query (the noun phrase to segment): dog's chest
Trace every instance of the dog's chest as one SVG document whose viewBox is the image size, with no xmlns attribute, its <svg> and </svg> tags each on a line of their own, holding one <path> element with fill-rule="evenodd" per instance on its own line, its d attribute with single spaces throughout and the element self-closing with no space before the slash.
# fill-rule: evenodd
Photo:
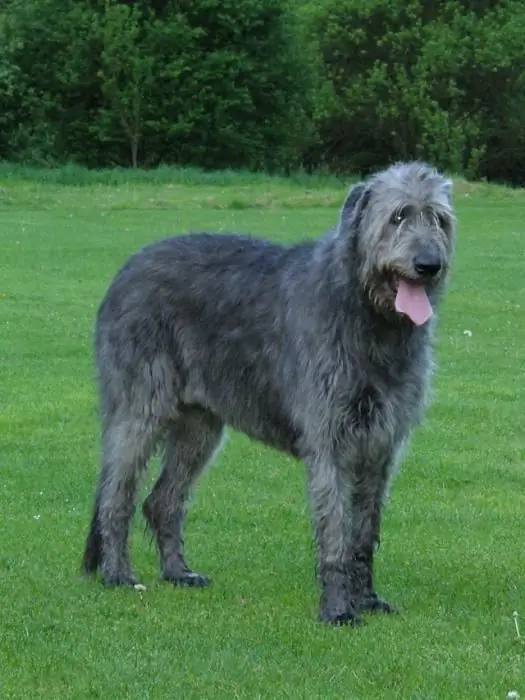
<svg viewBox="0 0 525 700">
<path fill-rule="evenodd" d="M 356 378 L 343 385 L 337 393 L 334 417 L 340 439 L 345 442 L 373 443 L 377 446 L 388 447 L 404 439 L 414 424 L 420 421 L 426 389 L 426 376 L 407 372 L 397 376 L 373 374 Z"/>
</svg>

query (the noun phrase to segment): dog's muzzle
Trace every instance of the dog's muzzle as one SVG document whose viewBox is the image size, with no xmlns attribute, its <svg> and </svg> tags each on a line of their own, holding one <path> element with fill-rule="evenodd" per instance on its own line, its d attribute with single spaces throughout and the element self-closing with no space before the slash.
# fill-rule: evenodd
<svg viewBox="0 0 525 700">
<path fill-rule="evenodd" d="M 413 262 L 415 272 L 422 277 L 429 278 L 435 277 L 440 272 L 442 265 L 441 260 L 439 256 L 431 253 L 423 253 L 414 257 Z"/>
</svg>

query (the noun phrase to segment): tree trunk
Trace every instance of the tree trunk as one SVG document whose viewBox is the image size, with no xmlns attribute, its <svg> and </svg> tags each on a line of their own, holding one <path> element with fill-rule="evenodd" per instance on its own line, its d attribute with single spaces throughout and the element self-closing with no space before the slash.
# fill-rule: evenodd
<svg viewBox="0 0 525 700">
<path fill-rule="evenodd" d="M 138 156 L 139 136 L 135 134 L 131 136 L 131 153 L 132 167 L 137 169 L 138 165 Z"/>
</svg>

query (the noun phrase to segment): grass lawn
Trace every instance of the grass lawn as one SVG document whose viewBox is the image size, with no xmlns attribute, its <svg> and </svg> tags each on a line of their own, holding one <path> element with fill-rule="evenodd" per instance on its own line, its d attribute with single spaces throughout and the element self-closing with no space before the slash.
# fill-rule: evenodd
<svg viewBox="0 0 525 700">
<path fill-rule="evenodd" d="M 458 182 L 455 194 L 459 227 L 453 278 L 440 315 L 433 403 L 424 425 L 415 433 L 385 512 L 382 543 L 376 562 L 378 590 L 402 610 L 402 615 L 369 617 L 363 628 L 328 628 L 316 622 L 318 597 L 302 464 L 230 432 L 230 438 L 216 465 L 200 480 L 185 532 L 189 564 L 211 577 L 214 585 L 208 590 L 179 590 L 158 582 L 156 553 L 137 515 L 131 539 L 132 562 L 147 591 L 108 590 L 78 573 L 98 467 L 98 439 L 91 357 L 91 330 L 97 306 L 113 274 L 128 255 L 147 241 L 189 229 L 249 231 L 285 242 L 316 235 L 334 223 L 346 188 L 334 179 L 276 180 L 238 175 L 206 176 L 189 173 L 90 175 L 65 170 L 55 175 L 0 168 L 0 593 L 0 698 L 104 699 L 195 698 L 321 698 L 431 700 L 498 699 L 515 689 L 525 698 L 525 643 L 516 636 L 512 612 L 525 615 L 524 563 L 525 461 L 523 410 L 525 395 L 525 343 L 524 192 Z"/>
</svg>

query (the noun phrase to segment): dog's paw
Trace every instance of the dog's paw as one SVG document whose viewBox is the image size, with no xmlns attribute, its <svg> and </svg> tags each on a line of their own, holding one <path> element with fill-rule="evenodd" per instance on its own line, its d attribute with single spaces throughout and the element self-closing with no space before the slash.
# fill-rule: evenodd
<svg viewBox="0 0 525 700">
<path fill-rule="evenodd" d="M 203 588 L 211 585 L 210 579 L 204 575 L 198 573 L 188 569 L 180 571 L 164 572 L 162 578 L 163 580 L 171 583 L 174 585 L 182 587 L 188 587 Z"/>
<path fill-rule="evenodd" d="M 319 613 L 319 621 L 323 623 L 330 624 L 336 626 L 344 626 L 342 625 L 357 626 L 363 624 L 362 618 L 358 616 L 353 608 L 349 608 L 348 610 L 338 611 L 323 609 L 321 609 Z"/>
<path fill-rule="evenodd" d="M 128 572 L 118 572 L 106 573 L 102 572 L 102 583 L 107 587 L 116 587 L 121 586 L 134 587 L 139 585 L 139 580 L 132 574 Z"/>
<path fill-rule="evenodd" d="M 397 614 L 399 610 L 378 596 L 378 595 L 374 593 L 368 595 L 360 600 L 358 607 L 359 610 L 363 612 L 376 612 L 393 614 Z"/>
<path fill-rule="evenodd" d="M 337 625 L 358 625 L 362 623 L 362 619 L 360 618 L 356 609 L 349 601 L 345 591 L 334 590 L 326 589 L 321 597 L 319 612 L 319 621 L 330 624 Z"/>
</svg>

